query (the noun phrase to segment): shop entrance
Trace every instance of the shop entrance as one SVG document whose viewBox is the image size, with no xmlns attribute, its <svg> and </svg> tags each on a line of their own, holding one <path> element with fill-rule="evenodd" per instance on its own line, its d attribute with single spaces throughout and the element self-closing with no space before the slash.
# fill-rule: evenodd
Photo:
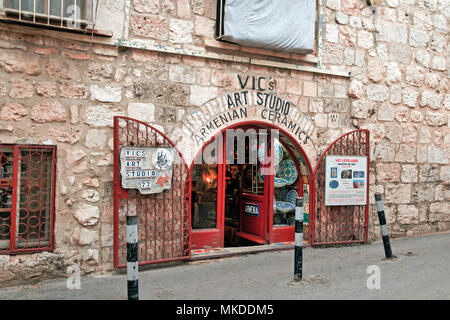
<svg viewBox="0 0 450 320">
<path fill-rule="evenodd" d="M 201 153 L 196 158 L 191 168 L 192 185 L 191 208 L 192 223 L 191 244 L 192 249 L 264 244 L 293 241 L 294 237 L 295 198 L 302 195 L 306 201 L 305 212 L 309 213 L 309 180 L 311 169 L 309 162 L 302 150 L 286 133 L 274 127 L 255 123 L 228 128 L 217 135 L 205 145 Z"/>
<path fill-rule="evenodd" d="M 270 189 L 269 187 L 270 179 L 264 179 L 264 173 L 271 174 L 273 169 L 270 163 L 271 158 L 270 154 L 264 155 L 264 153 L 259 151 L 265 151 L 265 146 L 268 145 L 270 151 L 272 143 L 270 134 L 267 134 L 266 130 L 255 127 L 246 127 L 240 129 L 246 132 L 255 133 L 256 137 L 266 141 L 261 144 L 255 139 L 245 137 L 240 141 L 236 140 L 225 142 L 226 158 L 225 191 L 225 199 L 224 246 L 236 246 L 245 243 L 248 241 L 259 244 L 265 244 L 267 240 L 268 220 L 268 210 L 270 203 Z M 238 147 L 239 143 L 244 144 L 241 151 Z M 270 161 L 264 161 L 264 156 Z M 246 153 L 241 157 L 243 151 Z"/>
</svg>

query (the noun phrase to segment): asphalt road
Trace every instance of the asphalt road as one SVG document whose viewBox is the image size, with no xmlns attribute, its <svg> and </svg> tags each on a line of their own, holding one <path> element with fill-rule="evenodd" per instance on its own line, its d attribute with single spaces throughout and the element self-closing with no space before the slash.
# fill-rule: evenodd
<svg viewBox="0 0 450 320">
<path fill-rule="evenodd" d="M 261 253 L 222 259 L 190 262 L 163 268 L 156 268 L 139 272 L 139 291 L 140 299 L 165 300 L 169 299 L 198 300 L 234 299 L 238 300 L 307 299 L 360 299 L 364 300 L 377 299 L 450 299 L 450 233 L 411 237 L 391 240 L 393 252 L 398 258 L 394 260 L 385 260 L 383 246 L 381 241 L 366 245 L 325 248 L 304 248 L 303 269 L 304 281 L 297 285 L 292 285 L 294 254 L 293 250 Z M 81 289 L 67 289 L 66 279 L 56 279 L 44 281 L 36 285 L 4 288 L 0 289 L 0 299 L 79 299 L 83 300 L 126 299 L 127 282 L 125 274 L 113 274 L 108 276 L 96 277 L 81 277 Z M 379 270 L 379 281 L 375 278 L 377 274 Z M 372 290 L 367 287 L 368 279 Z"/>
</svg>

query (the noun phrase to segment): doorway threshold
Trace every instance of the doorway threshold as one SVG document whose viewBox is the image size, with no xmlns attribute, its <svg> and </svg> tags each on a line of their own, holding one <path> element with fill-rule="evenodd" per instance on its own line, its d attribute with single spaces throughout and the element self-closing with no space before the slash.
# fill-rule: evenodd
<svg viewBox="0 0 450 320">
<path fill-rule="evenodd" d="M 284 242 L 276 243 L 265 245 L 243 246 L 237 247 L 213 248 L 197 249 L 191 250 L 191 258 L 187 261 L 194 261 L 212 259 L 216 259 L 241 255 L 251 254 L 263 252 L 274 251 L 278 251 L 289 250 L 294 249 L 294 240 L 289 242 Z M 305 240 L 302 247 L 308 247 L 309 243 Z"/>
</svg>

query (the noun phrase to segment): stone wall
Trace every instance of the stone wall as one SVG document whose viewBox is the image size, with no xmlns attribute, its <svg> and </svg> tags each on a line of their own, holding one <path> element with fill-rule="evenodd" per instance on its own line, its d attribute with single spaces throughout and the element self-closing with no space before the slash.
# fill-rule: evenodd
<svg viewBox="0 0 450 320">
<path fill-rule="evenodd" d="M 401 0 L 376 1 L 375 14 L 365 1 L 349 0 L 325 0 L 323 8 L 323 40 L 319 45 L 322 67 L 330 70 L 351 72 L 352 78 L 247 63 L 145 50 L 144 44 L 189 49 L 207 53 L 220 52 L 237 57 L 256 57 L 270 61 L 313 66 L 318 58 L 314 54 L 306 57 L 218 42 L 214 39 L 215 1 L 209 0 L 125 0 L 123 23 L 126 27 L 121 39 L 138 41 L 143 49 L 119 47 L 115 38 L 102 44 L 90 41 L 91 37 L 75 40 L 62 39 L 58 34 L 22 33 L 19 27 L 0 26 L 0 143 L 48 144 L 57 145 L 56 223 L 55 227 L 56 251 L 44 259 L 41 254 L 0 257 L 0 270 L 9 270 L 5 281 L 24 276 L 12 266 L 29 263 L 47 273 L 61 272 L 67 265 L 53 261 L 67 257 L 80 264 L 84 272 L 112 270 L 113 221 L 112 202 L 113 183 L 112 121 L 113 115 L 125 115 L 145 121 L 155 126 L 188 151 L 189 145 L 183 145 L 183 121 L 207 102 L 226 93 L 241 90 L 237 75 L 259 76 L 274 82 L 276 94 L 292 102 L 296 112 L 313 120 L 315 129 L 311 134 L 310 160 L 314 163 L 325 148 L 342 134 L 360 128 L 371 129 L 371 171 L 369 236 L 371 240 L 381 238 L 372 192 L 383 192 L 389 230 L 393 236 L 420 234 L 450 229 L 450 172 L 449 159 L 450 133 L 449 126 L 450 96 L 448 92 L 448 37 L 449 1 Z"/>
<path fill-rule="evenodd" d="M 446 230 L 450 227 L 449 187 L 450 123 L 450 96 L 448 92 L 449 65 L 448 22 L 450 15 L 450 2 L 434 0 L 402 1 L 376 1 L 377 6 L 373 8 L 365 6 L 362 1 L 349 0 L 335 1 L 327 0 L 324 9 L 324 26 L 323 61 L 325 66 L 349 70 L 352 74 L 348 93 L 351 103 L 352 124 L 356 127 L 370 129 L 372 133 L 371 159 L 373 172 L 372 189 L 383 193 L 390 233 L 394 236 L 415 234 Z M 372 220 L 376 220 L 376 209 L 372 207 Z M 376 227 L 375 235 L 379 233 Z"/>
</svg>

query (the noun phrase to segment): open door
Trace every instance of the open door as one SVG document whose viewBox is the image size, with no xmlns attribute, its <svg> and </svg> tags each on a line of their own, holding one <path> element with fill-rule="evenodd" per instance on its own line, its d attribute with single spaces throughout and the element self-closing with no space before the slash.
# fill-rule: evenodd
<svg viewBox="0 0 450 320">
<path fill-rule="evenodd" d="M 246 162 L 242 166 L 241 182 L 240 203 L 240 227 L 237 236 L 259 244 L 266 244 L 269 240 L 269 215 L 271 212 L 270 207 L 272 204 L 273 192 L 270 187 L 273 179 L 273 156 L 272 152 L 273 138 L 269 135 L 263 144 L 255 146 L 250 146 L 251 141 L 246 141 L 246 150 L 258 150 L 257 155 L 253 161 L 249 158 L 251 152 L 246 152 L 245 158 Z M 259 135 L 266 134 L 265 130 L 264 133 L 259 132 Z"/>
<path fill-rule="evenodd" d="M 269 198 L 268 193 L 269 176 L 264 177 L 261 173 L 261 165 L 258 159 L 258 164 L 246 164 L 243 170 L 242 181 L 243 179 L 240 197 L 240 230 L 236 235 L 240 237 L 260 244 L 265 244 L 268 239 L 267 239 Z"/>
</svg>

